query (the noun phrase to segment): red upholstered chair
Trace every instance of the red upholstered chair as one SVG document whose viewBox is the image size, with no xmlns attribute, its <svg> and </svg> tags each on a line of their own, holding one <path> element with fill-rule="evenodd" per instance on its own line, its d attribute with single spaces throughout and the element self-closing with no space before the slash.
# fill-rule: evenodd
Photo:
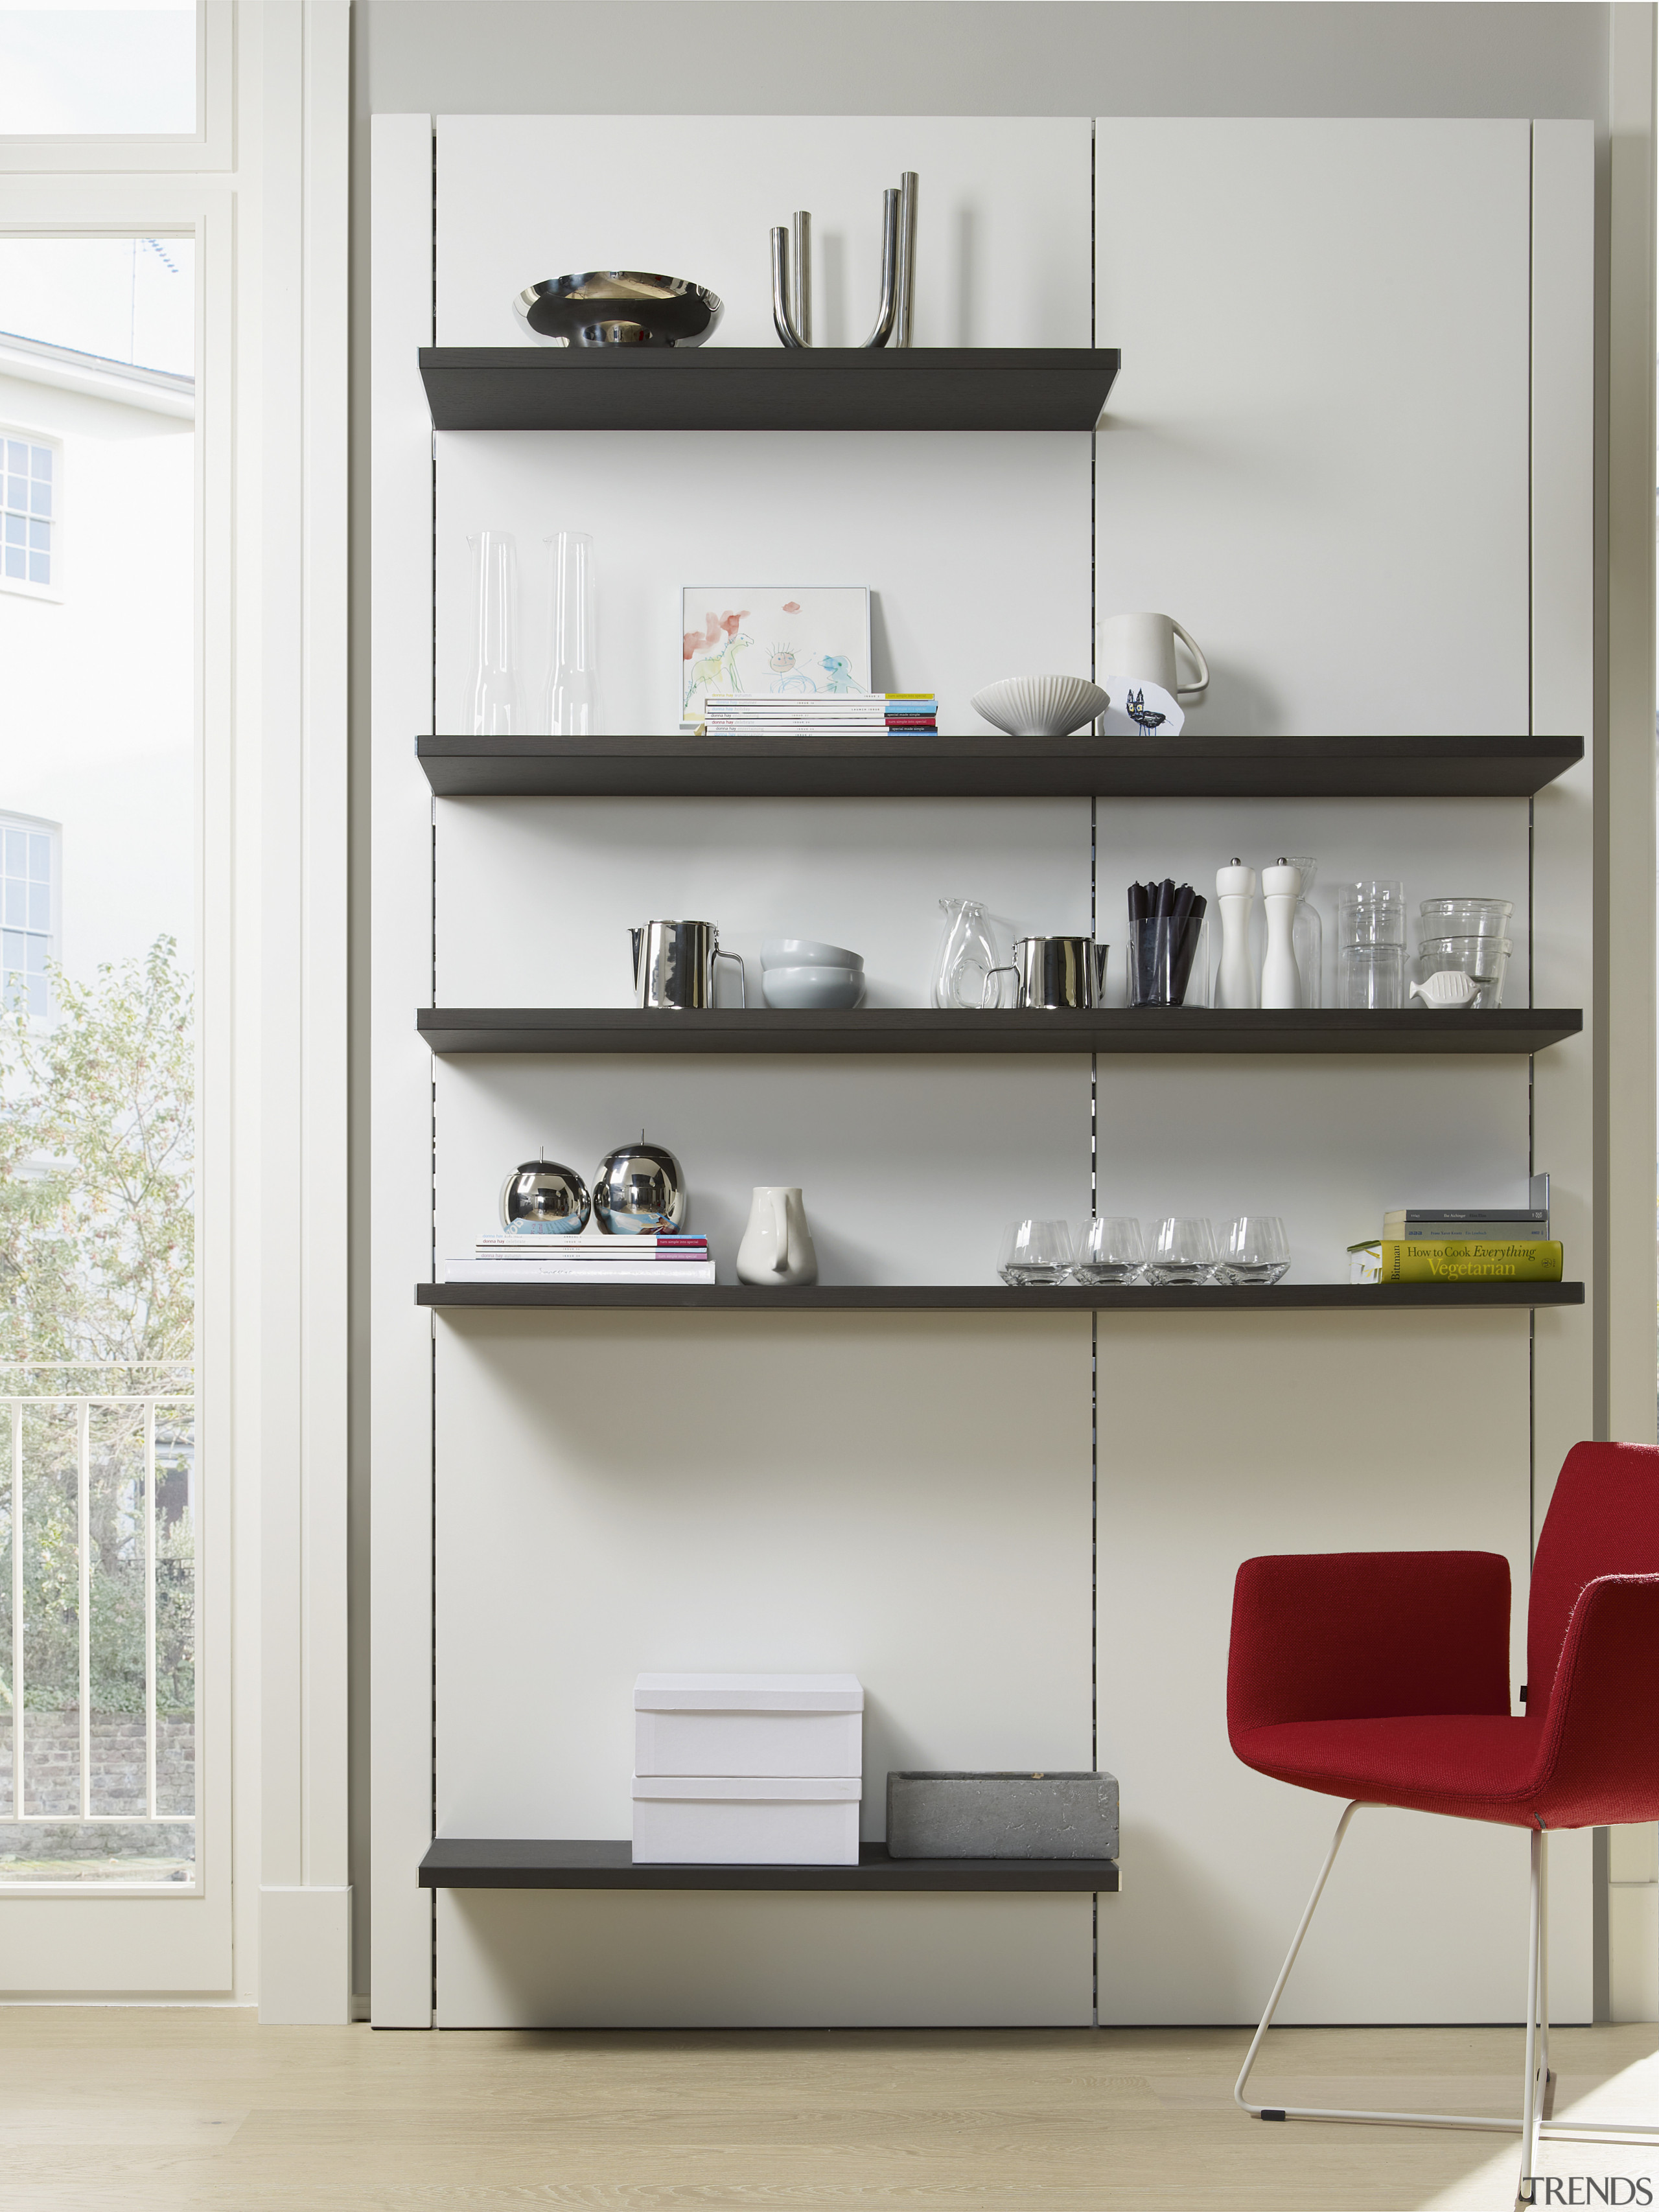
<svg viewBox="0 0 1659 2212">
<path fill-rule="evenodd" d="M 1509 1571 L 1503 1557 L 1480 1553 L 1390 1553 L 1262 1557 L 1246 1561 L 1237 1576 L 1229 1663 L 1228 1723 L 1234 1753 L 1258 1772 L 1348 1802 L 1235 2088 L 1237 2103 L 1261 2119 L 1354 2120 L 1521 2131 L 1521 2202 L 1528 2203 L 1539 2135 L 1654 2136 L 1659 2128 L 1544 2122 L 1548 2069 L 1547 1840 L 1551 1830 L 1659 1819 L 1659 1449 L 1611 1443 L 1579 1443 L 1566 1458 L 1535 1550 L 1528 1606 L 1527 1713 L 1511 1718 L 1509 1676 Z M 1520 2119 L 1254 2106 L 1244 2089 L 1348 1825 L 1361 1806 L 1388 1806 L 1524 1828 L 1529 1834 L 1532 1888 L 1528 1942 L 1528 2026 L 1522 2111 Z"/>
</svg>

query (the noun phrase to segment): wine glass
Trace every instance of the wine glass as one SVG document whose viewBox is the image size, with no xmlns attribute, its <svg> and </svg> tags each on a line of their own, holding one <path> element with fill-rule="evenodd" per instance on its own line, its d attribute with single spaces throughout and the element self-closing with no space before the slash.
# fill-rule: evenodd
<svg viewBox="0 0 1659 2212">
<path fill-rule="evenodd" d="M 1214 1283 L 1217 1253 L 1212 1227 L 1208 1218 L 1167 1217 L 1158 1224 L 1146 1278 L 1153 1285 L 1163 1286 L 1200 1286 Z"/>
<path fill-rule="evenodd" d="M 1064 1220 L 1027 1219 L 1012 1224 L 1004 1231 L 997 1267 L 1004 1283 L 1015 1287 L 1057 1286 L 1073 1273 L 1073 1255 L 1069 1224 Z"/>
<path fill-rule="evenodd" d="M 1233 1219 L 1225 1233 L 1224 1249 L 1216 1267 L 1217 1280 L 1230 1285 L 1272 1285 L 1286 1275 L 1290 1264 L 1289 1244 L 1282 1219 L 1278 1217 L 1243 1216 Z"/>
<path fill-rule="evenodd" d="M 1123 1217 L 1098 1217 L 1079 1224 L 1075 1247 L 1074 1273 L 1079 1282 L 1092 1286 L 1125 1286 L 1141 1280 L 1146 1267 L 1146 1246 L 1139 1219 Z"/>
</svg>

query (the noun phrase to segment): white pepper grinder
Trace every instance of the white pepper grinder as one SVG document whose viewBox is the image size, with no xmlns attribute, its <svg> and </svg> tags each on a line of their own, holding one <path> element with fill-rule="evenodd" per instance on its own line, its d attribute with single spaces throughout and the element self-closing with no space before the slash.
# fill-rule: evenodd
<svg viewBox="0 0 1659 2212">
<path fill-rule="evenodd" d="M 1298 1008 L 1301 1001 L 1300 981 L 1293 944 L 1295 913 L 1300 892 L 1300 871 L 1282 855 L 1273 866 L 1262 871 L 1261 881 L 1267 927 L 1267 940 L 1261 975 L 1260 1003 L 1263 1009 L 1280 1010 Z"/>
<path fill-rule="evenodd" d="M 1222 945 L 1216 989 L 1217 1006 L 1230 1009 L 1251 1008 L 1256 1005 L 1255 981 L 1249 950 L 1250 917 L 1256 886 L 1256 873 L 1235 856 L 1231 864 L 1217 872 L 1216 888 L 1221 914 Z"/>
</svg>

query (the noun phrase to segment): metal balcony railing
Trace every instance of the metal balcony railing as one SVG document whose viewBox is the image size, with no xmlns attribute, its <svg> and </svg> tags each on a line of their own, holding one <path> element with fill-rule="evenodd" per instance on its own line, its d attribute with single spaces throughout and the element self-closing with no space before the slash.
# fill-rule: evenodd
<svg viewBox="0 0 1659 2212">
<path fill-rule="evenodd" d="M 163 1525 L 194 1524 L 194 1391 L 190 1389 L 63 1388 L 94 1382 L 94 1367 L 115 1370 L 110 1380 L 131 1384 L 147 1370 L 158 1385 L 190 1378 L 179 1364 L 83 1362 L 0 1365 L 0 1499 L 8 1506 L 4 1549 L 9 1555 L 9 1681 L 0 1680 L 0 1723 L 9 1705 L 12 1742 L 10 1808 L 0 1804 L 0 1821 L 175 1823 L 194 1820 L 194 1803 L 166 1808 L 161 1776 L 158 1753 L 158 1593 Z M 94 1760 L 94 1712 L 119 1713 L 129 1723 L 141 1670 L 143 1753 L 142 1811 L 133 1786 L 100 1791 Z M 62 1714 L 71 1687 L 78 1737 L 76 1787 L 67 1788 L 68 1776 L 31 1772 L 32 1735 L 64 1756 L 66 1728 L 30 1705 L 31 1668 L 35 1686 Z M 97 1666 L 100 1605 L 106 1626 L 119 1609 L 125 1659 Z M 195 1570 L 191 1565 L 182 1612 L 193 1705 Z M 168 1633 L 179 1643 L 180 1601 L 176 1594 Z M 68 1536 L 73 1524 L 73 1608 Z M 138 1589 L 142 1590 L 142 1634 L 137 1635 Z"/>
</svg>

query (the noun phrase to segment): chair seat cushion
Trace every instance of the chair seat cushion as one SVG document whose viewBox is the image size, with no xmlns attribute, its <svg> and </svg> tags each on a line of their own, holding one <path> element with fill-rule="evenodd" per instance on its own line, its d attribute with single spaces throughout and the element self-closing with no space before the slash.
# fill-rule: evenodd
<svg viewBox="0 0 1659 2212">
<path fill-rule="evenodd" d="M 1274 1779 L 1336 1796 L 1486 1821 L 1524 1826 L 1573 1827 L 1643 1817 L 1602 1805 L 1598 1796 L 1558 1788 L 1543 1719 L 1481 1715 L 1427 1716 L 1286 1723 L 1236 1732 L 1232 1746 L 1243 1762 Z"/>
</svg>

